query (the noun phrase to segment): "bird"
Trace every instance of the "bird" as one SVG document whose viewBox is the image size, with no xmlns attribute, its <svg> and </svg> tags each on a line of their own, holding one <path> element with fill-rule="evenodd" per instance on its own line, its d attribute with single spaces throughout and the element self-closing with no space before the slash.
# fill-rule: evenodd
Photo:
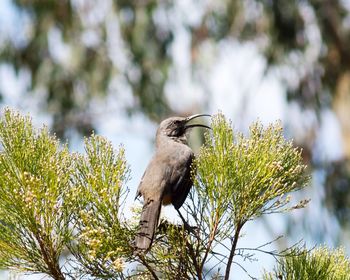
<svg viewBox="0 0 350 280">
<path fill-rule="evenodd" d="M 158 224 L 161 208 L 162 205 L 167 205 L 172 204 L 177 211 L 183 204 L 192 186 L 191 165 L 194 159 L 194 154 L 187 142 L 186 132 L 191 128 L 196 127 L 202 127 L 210 129 L 209 126 L 202 124 L 188 124 L 192 120 L 204 116 L 212 116 L 207 114 L 197 114 L 187 117 L 171 117 L 164 120 L 160 123 L 156 133 L 156 150 L 147 167 L 142 177 L 138 187 L 135 199 L 143 196 L 143 204 L 139 226 L 135 239 L 135 248 L 137 252 L 147 252 L 151 247 Z"/>
</svg>

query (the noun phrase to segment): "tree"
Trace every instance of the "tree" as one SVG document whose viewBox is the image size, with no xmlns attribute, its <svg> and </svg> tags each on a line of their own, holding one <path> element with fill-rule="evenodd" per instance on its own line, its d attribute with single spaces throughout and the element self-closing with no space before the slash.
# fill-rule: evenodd
<svg viewBox="0 0 350 280">
<path fill-rule="evenodd" d="M 0 141 L 3 149 L 0 155 L 0 258 L 0 267 L 30 273 L 44 273 L 55 279 L 215 279 L 230 278 L 233 262 L 244 268 L 244 264 L 237 263 L 234 259 L 239 255 L 252 259 L 254 250 L 264 252 L 263 247 L 238 249 L 237 245 L 243 227 L 250 221 L 271 213 L 280 213 L 305 207 L 308 201 L 304 200 L 293 206 L 289 206 L 290 193 L 307 186 L 309 177 L 306 173 L 300 150 L 284 139 L 282 129 L 278 122 L 265 128 L 257 122 L 252 125 L 248 137 L 234 130 L 221 113 L 212 118 L 212 133 L 206 133 L 206 143 L 201 149 L 193 168 L 194 186 L 184 207 L 187 223 L 174 225 L 164 220 L 160 223 L 152 249 L 146 254 L 134 254 L 133 241 L 138 225 L 138 214 L 130 218 L 123 215 L 125 197 L 128 193 L 127 185 L 129 169 L 124 157 L 124 150 L 120 147 L 118 151 L 114 150 L 110 142 L 100 136 L 93 135 L 85 139 L 85 154 L 72 153 L 44 128 L 38 130 L 33 127 L 29 118 L 7 109 L 0 122 Z M 275 274 L 265 274 L 266 279 L 278 279 L 279 275 L 295 271 L 310 264 L 319 264 L 332 274 L 340 266 L 343 272 L 333 279 L 344 279 L 349 262 L 341 252 L 331 253 L 322 249 L 311 254 L 298 246 L 279 252 L 265 252 L 281 260 Z"/>
</svg>

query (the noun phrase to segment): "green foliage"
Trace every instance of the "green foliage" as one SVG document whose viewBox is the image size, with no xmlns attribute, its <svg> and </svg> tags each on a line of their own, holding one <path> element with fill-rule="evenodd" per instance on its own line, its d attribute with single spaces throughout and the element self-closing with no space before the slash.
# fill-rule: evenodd
<svg viewBox="0 0 350 280">
<path fill-rule="evenodd" d="M 33 128 L 29 118 L 6 110 L 0 124 L 0 140 L 3 150 L 0 155 L 0 262 L 3 267 L 35 272 L 45 272 L 53 277 L 61 274 L 58 265 L 58 261 L 63 249 L 71 237 L 71 231 L 69 225 L 71 214 L 64 200 L 70 189 L 70 177 L 73 171 L 72 162 L 66 146 L 60 147 L 58 140 L 49 135 L 46 128 L 37 131 Z"/>
<path fill-rule="evenodd" d="M 34 130 L 30 118 L 6 110 L 0 124 L 0 141 L 3 150 L 0 155 L 0 266 L 4 268 L 28 272 L 45 273 L 55 279 L 63 279 L 72 272 L 64 272 L 59 261 L 67 247 L 75 258 L 76 267 L 81 268 L 83 274 L 113 275 L 122 272 L 124 261 L 121 257 L 132 254 L 129 244 L 133 235 L 122 221 L 121 208 L 126 192 L 124 185 L 128 178 L 128 170 L 122 148 L 117 153 L 106 139 L 93 135 L 85 141 L 86 156 L 69 153 L 66 145 L 62 146 L 56 138 L 48 133 L 47 129 Z"/>
<path fill-rule="evenodd" d="M 284 280 L 297 280 L 301 279 L 306 280 L 350 280 L 350 259 L 345 254 L 343 249 L 330 250 L 325 247 L 321 247 L 311 251 L 304 251 L 280 260 L 279 265 L 275 268 L 273 273 L 266 273 L 263 278 L 265 280 L 283 279 Z"/>
<path fill-rule="evenodd" d="M 205 201 L 205 205 L 210 208 L 210 218 L 208 226 L 212 229 L 215 224 L 219 232 L 226 229 L 230 232 L 229 228 L 242 226 L 246 222 L 263 214 L 284 211 L 286 205 L 289 201 L 287 194 L 306 186 L 308 178 L 305 174 L 305 166 L 302 162 L 301 151 L 293 146 L 292 142 L 284 139 L 281 125 L 277 123 L 264 128 L 258 121 L 250 127 L 250 132 L 247 137 L 240 133 L 234 131 L 221 113 L 220 114 L 213 118 L 212 127 L 213 133 L 206 136 L 207 145 L 202 148 L 196 161 L 197 173 L 195 184 L 201 201 Z M 306 202 L 301 202 L 297 207 L 303 207 Z"/>
<path fill-rule="evenodd" d="M 130 245 L 132 241 L 132 237 L 123 220 L 121 204 L 127 192 L 123 187 L 128 178 L 129 170 L 125 160 L 124 149 L 120 149 L 118 153 L 114 151 L 112 144 L 105 139 L 99 136 L 92 135 L 91 137 L 85 140 L 85 146 L 86 156 L 77 155 L 75 159 L 77 171 L 73 176 L 74 186 L 71 191 L 71 195 L 69 199 L 72 205 L 76 207 L 74 213 L 74 222 L 76 233 L 76 243 L 70 246 L 74 255 L 83 266 L 83 272 L 96 277 L 107 278 L 112 278 L 121 273 L 124 267 L 125 257 L 132 255 L 132 249 Z"/>
</svg>

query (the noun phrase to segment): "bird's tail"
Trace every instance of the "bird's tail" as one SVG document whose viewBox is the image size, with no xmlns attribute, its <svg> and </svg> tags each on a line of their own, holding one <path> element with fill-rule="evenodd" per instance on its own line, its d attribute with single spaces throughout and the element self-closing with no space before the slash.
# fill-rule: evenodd
<svg viewBox="0 0 350 280">
<path fill-rule="evenodd" d="M 158 223 L 161 207 L 161 199 L 156 199 L 158 200 L 153 200 L 145 201 L 141 214 L 140 225 L 139 231 L 137 232 L 135 240 L 135 246 L 138 251 L 147 251 L 151 246 Z"/>
</svg>

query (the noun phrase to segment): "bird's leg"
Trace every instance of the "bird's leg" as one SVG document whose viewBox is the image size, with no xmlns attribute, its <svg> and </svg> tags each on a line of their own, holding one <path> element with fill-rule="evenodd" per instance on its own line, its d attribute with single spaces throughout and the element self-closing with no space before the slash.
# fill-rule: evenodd
<svg viewBox="0 0 350 280">
<path fill-rule="evenodd" d="M 196 234 L 195 229 L 196 231 L 197 227 L 193 227 L 189 225 L 182 215 L 179 209 L 176 209 L 176 210 L 178 213 L 184 225 L 184 228 L 190 233 L 194 234 L 194 235 Z"/>
</svg>

